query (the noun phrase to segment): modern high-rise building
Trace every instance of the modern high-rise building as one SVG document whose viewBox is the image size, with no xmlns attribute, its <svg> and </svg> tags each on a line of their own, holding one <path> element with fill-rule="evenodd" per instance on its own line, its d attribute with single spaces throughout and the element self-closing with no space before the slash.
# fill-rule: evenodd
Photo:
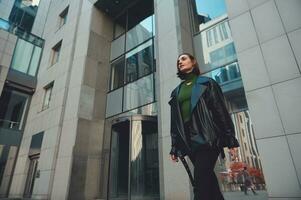
<svg viewBox="0 0 301 200">
<path fill-rule="evenodd" d="M 301 97 L 300 93 L 301 83 L 301 0 L 241 0 L 237 1 L 225 0 L 51 0 L 30 0 L 0 1 L 0 173 L 0 197 L 61 200 L 68 199 L 140 199 L 184 200 L 193 198 L 192 188 L 183 165 L 170 162 L 170 109 L 168 104 L 171 92 L 180 81 L 177 77 L 176 59 L 181 52 L 190 52 L 197 58 L 202 75 L 211 77 L 220 84 L 233 120 L 241 147 L 231 150 L 225 149 L 226 160 L 218 159 L 215 170 L 226 200 L 243 200 L 241 169 L 248 167 L 260 199 L 301 199 L 301 161 L 299 157 L 301 138 Z"/>
</svg>

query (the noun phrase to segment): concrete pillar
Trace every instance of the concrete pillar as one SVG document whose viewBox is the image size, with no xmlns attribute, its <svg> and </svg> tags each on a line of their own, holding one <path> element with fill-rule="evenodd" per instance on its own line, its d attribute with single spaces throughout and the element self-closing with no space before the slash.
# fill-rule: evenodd
<svg viewBox="0 0 301 200">
<path fill-rule="evenodd" d="M 155 45 L 157 69 L 156 87 L 158 102 L 158 115 L 159 145 L 160 179 L 160 199 L 171 200 L 177 200 L 189 199 L 190 197 L 189 179 L 184 168 L 180 162 L 175 164 L 170 160 L 169 153 L 171 146 L 170 131 L 170 108 L 168 104 L 171 91 L 176 87 L 179 82 L 179 80 L 176 75 L 176 61 L 179 54 L 183 52 L 193 53 L 191 28 L 189 21 L 189 14 L 188 10 L 189 4 L 188 0 L 154 0 L 155 26 L 156 30 L 155 35 Z"/>
</svg>

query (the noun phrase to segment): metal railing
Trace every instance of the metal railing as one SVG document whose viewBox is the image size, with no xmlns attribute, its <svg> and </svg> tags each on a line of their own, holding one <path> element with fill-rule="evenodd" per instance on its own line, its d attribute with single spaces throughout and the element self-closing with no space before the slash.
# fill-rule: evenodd
<svg viewBox="0 0 301 200">
<path fill-rule="evenodd" d="M 21 126 L 20 128 L 20 122 L 17 122 L 9 120 L 4 119 L 0 119 L 0 128 L 12 129 L 16 130 L 20 130 Z"/>
<path fill-rule="evenodd" d="M 3 20 L 5 19 L 0 18 L 0 29 L 2 29 L 15 35 L 22 39 L 23 39 L 37 46 L 42 47 L 43 47 L 44 41 L 43 39 L 33 34 L 26 32 L 25 30 L 18 26 L 9 22 L 10 21 Z"/>
</svg>

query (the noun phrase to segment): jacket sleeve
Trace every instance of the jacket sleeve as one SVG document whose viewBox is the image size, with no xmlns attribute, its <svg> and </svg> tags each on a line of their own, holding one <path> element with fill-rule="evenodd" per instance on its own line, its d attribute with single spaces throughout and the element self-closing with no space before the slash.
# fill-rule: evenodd
<svg viewBox="0 0 301 200">
<path fill-rule="evenodd" d="M 171 109 L 170 114 L 171 115 L 170 118 L 170 127 L 171 143 L 171 149 L 170 154 L 172 155 L 176 155 L 177 157 L 177 134 L 174 132 L 173 127 L 174 116 L 173 114 L 172 107 L 170 106 Z M 170 102 L 168 103 L 171 105 Z"/>
<path fill-rule="evenodd" d="M 221 130 L 222 134 L 228 135 L 235 136 L 235 131 L 233 123 L 229 113 L 226 106 L 224 96 L 220 87 L 213 79 L 210 79 L 211 86 L 210 97 L 210 103 L 213 116 L 214 120 L 219 128 Z"/>
</svg>

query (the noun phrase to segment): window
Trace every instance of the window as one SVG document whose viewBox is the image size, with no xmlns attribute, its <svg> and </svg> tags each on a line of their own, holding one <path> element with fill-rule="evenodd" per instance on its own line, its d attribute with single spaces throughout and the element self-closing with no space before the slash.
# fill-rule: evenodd
<svg viewBox="0 0 301 200">
<path fill-rule="evenodd" d="M 27 107 L 29 95 L 26 94 L 18 91 L 13 88 L 5 86 L 3 90 L 2 94 L 0 98 L 0 126 L 1 128 L 10 129 L 21 130 L 22 128 L 25 115 L 25 112 Z"/>
<path fill-rule="evenodd" d="M 247 145 L 244 141 L 244 147 L 246 151 L 248 150 Z"/>
<path fill-rule="evenodd" d="M 152 40 L 149 40 L 149 41 L 143 44 L 126 54 L 126 83 L 131 82 L 136 80 L 140 78 L 153 72 L 153 55 L 152 44 Z"/>
<path fill-rule="evenodd" d="M 110 90 L 112 90 L 116 89 L 120 87 L 124 84 L 124 57 L 122 57 L 112 63 L 111 66 L 111 84 Z"/>
<path fill-rule="evenodd" d="M 210 30 L 206 31 L 207 38 L 206 36 L 207 40 L 207 45 L 208 47 L 212 46 L 213 43 L 212 38 L 212 32 L 213 31 Z"/>
<path fill-rule="evenodd" d="M 43 103 L 42 110 L 46 110 L 45 109 L 49 108 L 50 103 L 51 99 L 52 91 L 54 83 L 53 81 L 52 83 L 51 83 L 44 87 L 45 92 L 44 95 L 44 99 Z"/>
<path fill-rule="evenodd" d="M 243 128 L 242 130 L 241 128 L 242 136 L 245 137 L 245 133 Z"/>
<path fill-rule="evenodd" d="M 63 10 L 59 15 L 59 19 L 58 28 L 60 28 L 66 23 L 68 12 L 69 6 Z"/>
<path fill-rule="evenodd" d="M 51 62 L 50 60 L 51 65 L 53 65 L 58 62 L 61 49 L 62 41 L 61 41 L 57 43 L 52 49 Z"/>
</svg>

